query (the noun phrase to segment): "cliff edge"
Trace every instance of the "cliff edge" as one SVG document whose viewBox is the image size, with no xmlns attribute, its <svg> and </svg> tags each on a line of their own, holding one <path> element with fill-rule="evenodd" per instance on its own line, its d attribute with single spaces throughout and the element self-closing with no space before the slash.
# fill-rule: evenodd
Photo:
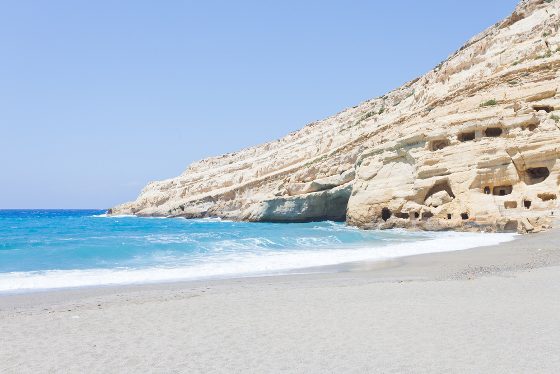
<svg viewBox="0 0 560 374">
<path fill-rule="evenodd" d="M 350 224 L 365 228 L 403 228 L 535 232 L 549 227 L 551 217 L 559 214 L 558 198 L 560 181 L 560 98 L 558 93 L 560 58 L 560 0 L 526 0 L 518 5 L 512 15 L 473 38 L 445 61 L 423 76 L 381 97 L 373 99 L 307 126 L 276 141 L 193 163 L 178 177 L 148 184 L 136 200 L 110 209 L 108 213 L 195 218 L 216 217 L 238 220 L 292 222 L 318 220 L 345 220 Z"/>
</svg>

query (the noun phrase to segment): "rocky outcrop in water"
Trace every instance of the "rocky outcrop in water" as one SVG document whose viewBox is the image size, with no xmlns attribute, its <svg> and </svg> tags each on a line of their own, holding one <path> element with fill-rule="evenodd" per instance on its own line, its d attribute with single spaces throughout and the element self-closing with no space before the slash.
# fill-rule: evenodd
<svg viewBox="0 0 560 374">
<path fill-rule="evenodd" d="M 292 222 L 329 219 L 346 221 L 350 224 L 365 228 L 411 228 L 533 232 L 548 227 L 550 216 L 557 212 L 560 176 L 560 98 L 558 90 L 560 59 L 560 5 L 558 1 L 530 0 L 521 2 L 511 16 L 468 41 L 463 47 L 427 74 L 387 94 L 307 126 L 277 141 L 197 162 L 176 178 L 150 183 L 135 201 L 112 208 L 111 214 L 132 214 L 149 216 L 216 217 L 239 220 Z"/>
</svg>

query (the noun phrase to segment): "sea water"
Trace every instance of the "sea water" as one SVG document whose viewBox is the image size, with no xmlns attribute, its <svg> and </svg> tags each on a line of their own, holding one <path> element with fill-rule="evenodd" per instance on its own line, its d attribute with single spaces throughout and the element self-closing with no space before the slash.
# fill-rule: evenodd
<svg viewBox="0 0 560 374">
<path fill-rule="evenodd" d="M 292 272 L 304 272 L 310 268 L 364 260 L 379 260 L 424 253 L 458 250 L 484 245 L 496 244 L 513 239 L 513 234 L 496 234 L 440 232 L 408 232 L 403 230 L 365 231 L 334 222 L 290 223 L 252 223 L 223 221 L 218 219 L 144 218 L 129 216 L 108 217 L 103 211 L 89 210 L 0 210 L 0 292 L 15 292 L 31 290 L 102 285 L 143 283 L 185 280 L 271 275 Z"/>
</svg>

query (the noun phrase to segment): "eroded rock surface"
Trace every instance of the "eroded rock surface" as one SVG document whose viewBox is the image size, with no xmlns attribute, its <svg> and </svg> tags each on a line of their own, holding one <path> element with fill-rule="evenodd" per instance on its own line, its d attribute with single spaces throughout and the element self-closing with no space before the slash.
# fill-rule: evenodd
<svg viewBox="0 0 560 374">
<path fill-rule="evenodd" d="M 462 48 L 427 74 L 387 94 L 312 124 L 277 141 L 193 163 L 180 177 L 148 184 L 135 201 L 111 209 L 111 214 L 132 214 L 148 216 L 219 217 L 238 220 L 291 222 L 327 219 L 345 220 L 350 224 L 366 228 L 411 228 L 535 232 L 548 227 L 550 215 L 558 214 L 560 173 L 560 97 L 558 92 L 560 59 L 560 1 L 529 0 L 521 2 L 511 16 L 468 41 Z"/>
</svg>

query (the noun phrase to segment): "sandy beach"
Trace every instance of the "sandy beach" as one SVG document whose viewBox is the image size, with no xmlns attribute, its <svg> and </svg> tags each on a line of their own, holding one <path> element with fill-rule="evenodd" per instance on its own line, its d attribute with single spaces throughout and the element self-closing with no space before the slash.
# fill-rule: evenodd
<svg viewBox="0 0 560 374">
<path fill-rule="evenodd" d="M 560 249 L 560 231 L 556 229 L 544 233 L 522 236 L 505 244 L 462 251 L 414 256 L 388 262 L 348 264 L 310 274 L 118 287 L 98 287 L 0 296 L 0 373 L 60 372 L 77 373 L 125 372 L 250 373 L 286 372 L 295 373 L 445 372 L 552 373 L 560 369 Z"/>
<path fill-rule="evenodd" d="M 191 374 L 332 373 L 560 373 L 560 0 L 327 2 L 87 1 L 30 1 L 3 1 L 0 34 L 4 54 L 1 67 L 0 158 L 0 282 L 0 374 L 181 373 Z"/>
</svg>

